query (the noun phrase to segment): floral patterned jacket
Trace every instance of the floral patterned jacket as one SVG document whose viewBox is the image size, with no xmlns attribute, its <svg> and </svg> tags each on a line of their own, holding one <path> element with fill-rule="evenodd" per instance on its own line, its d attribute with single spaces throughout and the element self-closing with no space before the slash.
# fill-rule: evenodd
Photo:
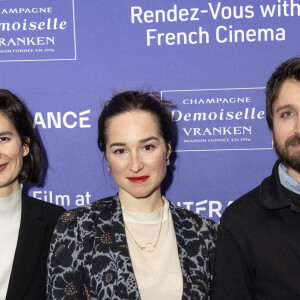
<svg viewBox="0 0 300 300">
<path fill-rule="evenodd" d="M 88 300 L 105 299 L 125 299 L 139 300 L 140 297 L 127 244 L 121 206 L 118 196 L 98 200 L 88 206 L 69 211 L 62 215 L 57 224 L 52 240 L 48 262 L 48 279 L 47 284 L 48 300 L 75 300 L 84 299 Z M 179 257 L 182 269 L 183 281 L 183 300 L 194 299 L 210 299 L 210 283 L 212 279 L 211 270 L 215 252 L 215 244 L 217 228 L 217 224 L 195 213 L 183 208 L 177 207 L 170 203 L 170 207 L 176 235 Z"/>
</svg>

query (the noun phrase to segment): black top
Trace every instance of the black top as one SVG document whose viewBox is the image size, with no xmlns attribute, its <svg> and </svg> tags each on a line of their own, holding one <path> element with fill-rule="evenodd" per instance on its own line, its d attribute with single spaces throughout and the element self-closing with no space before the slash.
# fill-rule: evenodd
<svg viewBox="0 0 300 300">
<path fill-rule="evenodd" d="M 215 270 L 213 286 L 213 300 L 247 300 L 252 299 L 277 300 L 293 300 L 300 299 L 300 222 L 299 195 L 287 190 L 281 185 L 278 173 L 279 162 L 276 162 L 271 176 L 263 180 L 262 184 L 233 203 L 226 209 L 222 217 L 217 240 Z"/>
</svg>

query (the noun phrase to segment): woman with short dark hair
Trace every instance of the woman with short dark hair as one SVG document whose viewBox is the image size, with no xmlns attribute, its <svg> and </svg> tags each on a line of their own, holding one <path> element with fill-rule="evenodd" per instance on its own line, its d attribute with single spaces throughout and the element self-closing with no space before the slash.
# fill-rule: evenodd
<svg viewBox="0 0 300 300">
<path fill-rule="evenodd" d="M 112 175 L 118 186 L 118 194 L 95 202 L 88 206 L 67 212 L 59 220 L 51 243 L 48 270 L 48 299 L 94 299 L 141 299 L 145 300 L 210 299 L 211 266 L 214 254 L 217 224 L 195 213 L 174 205 L 161 194 L 161 183 L 165 176 L 170 161 L 173 124 L 171 115 L 161 100 L 153 93 L 146 93 L 135 91 L 128 91 L 116 95 L 105 105 L 98 120 L 98 147 L 103 151 L 108 164 L 107 169 Z"/>
<path fill-rule="evenodd" d="M 46 262 L 51 236 L 58 218 L 65 210 L 61 207 L 38 200 L 28 196 L 22 192 L 22 184 L 26 182 L 38 182 L 42 167 L 42 152 L 27 111 L 25 107 L 19 99 L 8 90 L 0 89 L 0 241 L 0 299 L 13 300 L 39 300 L 46 299 Z"/>
</svg>

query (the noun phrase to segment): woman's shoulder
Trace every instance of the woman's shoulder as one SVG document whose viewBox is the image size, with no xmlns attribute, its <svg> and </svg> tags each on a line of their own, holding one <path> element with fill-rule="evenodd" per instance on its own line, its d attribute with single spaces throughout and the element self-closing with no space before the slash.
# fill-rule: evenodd
<svg viewBox="0 0 300 300">
<path fill-rule="evenodd" d="M 61 215 L 66 211 L 63 207 L 50 203 L 46 202 L 42 200 L 31 197 L 24 193 L 22 195 L 22 214 L 25 219 L 30 220 L 37 220 L 45 225 L 47 229 L 48 234 L 52 235 L 54 229 Z"/>
<path fill-rule="evenodd" d="M 22 196 L 24 203 L 28 208 L 29 209 L 33 211 L 41 211 L 44 215 L 55 216 L 59 217 L 62 214 L 67 210 L 61 206 L 51 203 L 46 202 L 42 200 L 34 198 L 23 193 Z"/>
<path fill-rule="evenodd" d="M 102 221 L 108 221 L 111 217 L 112 213 L 112 209 L 111 209 L 114 197 L 107 197 L 94 202 L 85 206 L 80 207 L 69 210 L 62 214 L 59 219 L 56 226 L 56 233 L 71 236 L 75 235 L 80 236 L 86 235 L 83 233 L 89 233 L 88 235 L 95 232 L 97 224 Z"/>
<path fill-rule="evenodd" d="M 60 218 L 64 223 L 77 221 L 90 220 L 94 219 L 95 217 L 97 218 L 102 215 L 104 215 L 111 214 L 112 202 L 113 204 L 114 197 L 112 196 L 108 197 L 98 200 L 87 205 L 72 209 L 69 210 L 64 213 Z"/>
<path fill-rule="evenodd" d="M 172 213 L 177 215 L 179 219 L 185 227 L 189 227 L 191 226 L 197 231 L 200 233 L 207 232 L 213 239 L 217 236 L 216 235 L 218 228 L 218 223 L 199 214 L 185 208 L 177 206 L 171 203 L 170 204 L 170 209 L 174 212 Z"/>
</svg>

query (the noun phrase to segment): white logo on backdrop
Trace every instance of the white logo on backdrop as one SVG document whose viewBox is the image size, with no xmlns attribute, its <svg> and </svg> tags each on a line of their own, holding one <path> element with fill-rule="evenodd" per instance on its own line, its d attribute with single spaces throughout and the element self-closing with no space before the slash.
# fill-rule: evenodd
<svg viewBox="0 0 300 300">
<path fill-rule="evenodd" d="M 36 190 L 38 191 L 33 191 L 33 197 L 44 201 L 47 202 L 62 206 L 67 207 L 71 206 L 71 204 L 75 204 L 77 206 L 81 206 L 90 204 L 91 195 L 88 190 L 85 194 L 77 194 L 73 200 L 72 200 L 70 196 L 66 194 L 57 194 L 54 192 L 50 190 L 46 191 L 47 190 L 40 191 Z M 75 202 L 73 203 L 70 202 Z"/>
<path fill-rule="evenodd" d="M 36 112 L 34 117 L 33 128 L 39 126 L 44 129 L 59 128 L 67 128 L 72 129 L 77 127 L 82 128 L 89 128 L 92 126 L 89 122 L 89 115 L 92 110 L 87 110 L 77 113 L 72 111 L 62 112 L 48 112 L 44 113 L 40 112 Z"/>
<path fill-rule="evenodd" d="M 221 201 L 217 200 L 204 200 L 196 202 L 191 201 L 177 202 L 176 204 L 181 207 L 183 207 L 189 210 L 195 211 L 197 213 L 201 214 L 204 212 L 208 212 L 208 217 L 211 218 L 217 217 L 220 218 L 222 214 L 226 207 L 230 205 L 234 201 L 229 201 L 226 203 L 222 203 Z"/>
<path fill-rule="evenodd" d="M 179 90 L 173 90 L 161 91 L 161 96 L 172 101 L 173 105 L 171 109 L 172 117 L 178 128 L 178 143 L 175 151 L 179 152 L 184 151 L 213 151 L 236 150 L 267 150 L 272 149 L 272 142 L 265 118 L 265 104 L 264 87 L 255 87 L 251 88 L 231 88 L 209 89 Z"/>
<path fill-rule="evenodd" d="M 76 45 L 75 22 L 74 0 L 64 1 L 51 1 L 47 3 L 52 5 L 47 6 L 41 2 L 42 7 L 33 6 L 27 3 L 27 7 L 20 3 L 21 7 L 15 7 L 19 4 L 6 3 L 0 0 L 0 14 L 1 18 L 0 23 L 0 62 L 33 61 L 76 60 Z"/>
</svg>

